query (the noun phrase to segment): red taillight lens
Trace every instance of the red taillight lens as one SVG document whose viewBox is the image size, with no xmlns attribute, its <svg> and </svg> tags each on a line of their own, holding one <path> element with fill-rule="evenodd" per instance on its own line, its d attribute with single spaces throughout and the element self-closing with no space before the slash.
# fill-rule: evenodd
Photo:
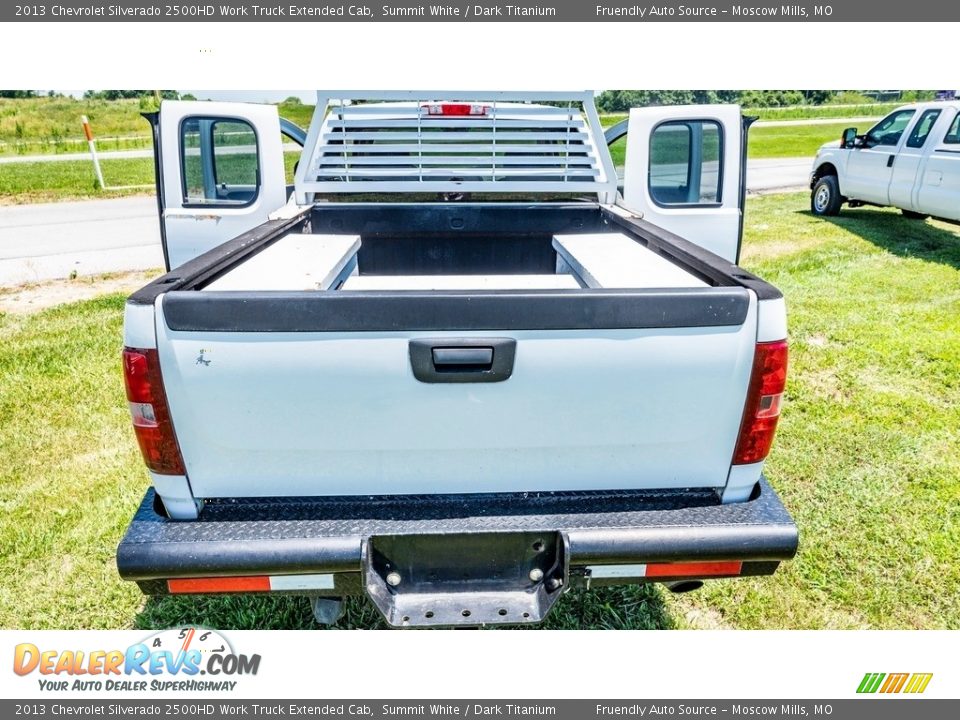
<svg viewBox="0 0 960 720">
<path fill-rule="evenodd" d="M 185 470 L 170 418 L 162 382 L 157 351 L 153 349 L 137 349 L 125 348 L 123 352 L 123 366 L 127 397 L 136 436 L 146 464 L 155 474 L 184 475 Z"/>
<path fill-rule="evenodd" d="M 733 461 L 735 465 L 758 463 L 765 459 L 771 447 L 779 417 L 786 379 L 788 359 L 788 346 L 785 340 L 771 342 L 757 343 L 746 404 Z"/>
<path fill-rule="evenodd" d="M 457 103 L 433 103 L 421 106 L 423 112 L 430 116 L 485 116 L 489 113 L 490 107 L 486 105 L 479 104 Z"/>
</svg>

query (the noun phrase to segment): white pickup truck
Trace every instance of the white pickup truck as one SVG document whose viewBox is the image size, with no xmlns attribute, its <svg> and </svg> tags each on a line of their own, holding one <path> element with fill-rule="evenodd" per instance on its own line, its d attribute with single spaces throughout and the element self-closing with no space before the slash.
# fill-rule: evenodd
<svg viewBox="0 0 960 720">
<path fill-rule="evenodd" d="M 683 591 L 711 578 L 770 574 L 797 550 L 797 528 L 762 474 L 779 415 L 787 364 L 785 304 L 778 290 L 737 266 L 742 218 L 746 123 L 734 105 L 632 110 L 622 195 L 591 92 L 561 93 L 321 92 L 290 191 L 285 185 L 283 140 L 274 106 L 167 101 L 153 117 L 158 193 L 168 272 L 128 298 L 123 363 L 134 428 L 153 482 L 117 551 L 118 570 L 146 593 L 296 593 L 311 597 L 318 621 L 335 621 L 342 596 L 366 593 L 392 627 L 535 623 L 568 588 L 657 581 Z"/>
<path fill-rule="evenodd" d="M 863 135 L 858 135 L 856 128 L 846 128 L 840 141 L 826 144 L 817 153 L 811 176 L 811 210 L 816 215 L 835 216 L 846 202 L 851 207 L 869 205 L 898 207 L 908 218 L 923 219 L 931 216 L 952 221 L 960 221 L 960 101 L 911 104 L 896 109 Z"/>
</svg>

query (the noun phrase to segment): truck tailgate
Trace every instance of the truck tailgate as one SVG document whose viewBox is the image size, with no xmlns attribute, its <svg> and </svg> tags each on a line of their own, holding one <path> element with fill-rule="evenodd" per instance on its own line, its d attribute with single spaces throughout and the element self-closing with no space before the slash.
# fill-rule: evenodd
<svg viewBox="0 0 960 720">
<path fill-rule="evenodd" d="M 736 323 L 682 327 L 621 327 L 534 329 L 390 330 L 299 329 L 224 326 L 213 331 L 199 323 L 168 322 L 172 302 L 197 293 L 171 293 L 157 301 L 157 339 L 165 389 L 192 490 L 200 498 L 274 496 L 419 494 L 663 488 L 722 488 L 726 482 L 745 400 L 757 333 L 757 299 L 743 289 L 704 288 L 700 297 L 721 299 L 737 291 L 744 309 Z M 512 338 L 516 343 L 512 375 L 502 382 L 423 383 L 413 375 L 410 340 L 454 338 Z M 205 306 L 231 317 L 244 303 L 229 308 L 221 293 L 203 293 Z"/>
</svg>

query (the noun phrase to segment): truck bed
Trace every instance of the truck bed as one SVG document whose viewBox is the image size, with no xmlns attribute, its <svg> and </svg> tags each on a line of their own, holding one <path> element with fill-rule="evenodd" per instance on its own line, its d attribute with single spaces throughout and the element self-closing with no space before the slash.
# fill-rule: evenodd
<svg viewBox="0 0 960 720">
<path fill-rule="evenodd" d="M 517 236 L 505 231 L 491 230 L 485 237 L 464 237 L 424 233 L 422 238 L 384 240 L 378 235 L 365 239 L 353 234 L 287 232 L 262 251 L 229 268 L 201 290 L 206 291 L 342 290 L 347 291 L 393 290 L 483 290 L 611 288 L 622 289 L 707 287 L 707 283 L 690 271 L 651 250 L 612 226 L 602 232 L 552 234 L 548 247 L 539 233 Z M 514 262 L 508 265 L 488 253 L 502 244 L 517 254 Z"/>
</svg>

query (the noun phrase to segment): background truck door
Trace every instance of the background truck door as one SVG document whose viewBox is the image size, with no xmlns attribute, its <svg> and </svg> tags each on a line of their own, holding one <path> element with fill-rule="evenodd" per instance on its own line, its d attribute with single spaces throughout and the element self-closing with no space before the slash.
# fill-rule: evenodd
<svg viewBox="0 0 960 720">
<path fill-rule="evenodd" d="M 894 161 L 889 190 L 889 201 L 891 205 L 905 210 L 919 211 L 918 202 L 919 181 L 930 148 L 934 143 L 934 137 L 943 135 L 946 128 L 944 123 L 938 122 L 943 114 L 943 108 L 933 108 L 922 111 L 913 123 Z"/>
<path fill-rule="evenodd" d="M 916 112 L 914 109 L 895 110 L 866 133 L 863 146 L 850 149 L 844 179 L 840 188 L 843 195 L 851 199 L 861 200 L 882 205 L 890 204 L 889 190 L 898 151 L 901 145 L 904 132 Z"/>
<path fill-rule="evenodd" d="M 918 196 L 918 211 L 951 220 L 960 220 L 960 203 L 957 199 L 960 195 L 960 113 L 950 108 L 945 108 L 947 128 L 946 134 L 938 142 L 935 136 L 929 141 L 938 143 L 932 149 L 920 174 Z"/>
<path fill-rule="evenodd" d="M 630 111 L 624 172 L 623 204 L 627 209 L 643 214 L 645 219 L 709 250 L 735 263 L 739 255 L 743 203 L 745 192 L 745 139 L 750 120 L 744 121 L 738 105 L 694 105 L 634 109 Z"/>
<path fill-rule="evenodd" d="M 280 124 L 276 106 L 239 103 L 164 101 L 154 128 L 157 152 L 158 200 L 161 218 L 161 234 L 168 271 L 216 246 L 264 222 L 287 201 Z"/>
</svg>

